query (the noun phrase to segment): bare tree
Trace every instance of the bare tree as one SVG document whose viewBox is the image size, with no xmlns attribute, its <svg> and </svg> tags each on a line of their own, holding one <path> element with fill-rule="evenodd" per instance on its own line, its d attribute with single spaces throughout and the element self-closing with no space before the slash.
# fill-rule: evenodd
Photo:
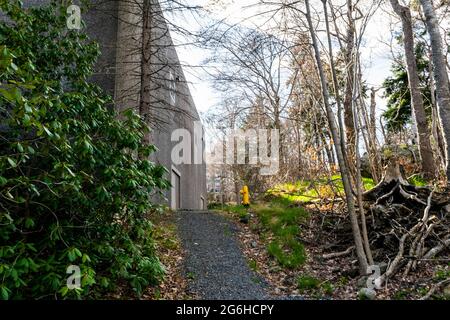
<svg viewBox="0 0 450 320">
<path fill-rule="evenodd" d="M 320 51 L 313 23 L 312 22 L 309 0 L 305 0 L 306 10 L 306 17 L 315 54 L 316 62 L 321 84 L 323 100 L 326 110 L 328 120 L 337 156 L 345 193 L 347 205 L 350 217 L 359 265 L 361 274 L 366 274 L 367 272 L 368 263 L 366 254 L 364 250 L 363 241 L 355 208 L 355 204 L 352 192 L 351 181 L 350 174 L 341 147 L 341 138 L 336 123 L 335 116 L 329 102 L 330 98 L 329 93 L 328 86 L 320 56 Z"/>
<path fill-rule="evenodd" d="M 205 45 L 214 51 L 214 57 L 208 60 L 218 66 L 211 74 L 217 88 L 227 95 L 242 96 L 246 98 L 241 103 L 241 112 L 249 112 L 255 102 L 259 100 L 261 104 L 259 111 L 272 120 L 271 127 L 280 131 L 280 140 L 285 139 L 282 122 L 291 101 L 292 85 L 286 85 L 286 80 L 284 63 L 290 52 L 285 49 L 288 45 L 282 40 L 273 35 L 254 30 L 235 26 L 231 27 L 225 24 L 221 28 L 206 35 Z M 280 144 L 280 167 L 284 166 L 285 151 L 282 144 Z"/>
<path fill-rule="evenodd" d="M 347 32 L 345 40 L 344 58 L 345 68 L 344 70 L 345 74 L 345 89 L 343 105 L 344 107 L 344 120 L 346 132 L 347 150 L 348 161 L 354 164 L 355 158 L 355 138 L 356 140 L 355 132 L 353 108 L 353 91 L 355 79 L 354 80 L 355 72 L 355 67 L 354 58 L 356 53 L 355 50 L 355 20 L 353 16 L 355 9 L 352 0 L 346 0 L 347 12 Z"/>
<path fill-rule="evenodd" d="M 421 91 L 419 85 L 420 82 L 418 72 L 414 46 L 414 38 L 411 13 L 408 7 L 400 5 L 399 0 L 389 0 L 394 11 L 400 18 L 402 23 L 404 48 L 405 54 L 408 77 L 409 88 L 411 93 L 412 108 L 418 133 L 418 144 L 424 176 L 429 179 L 436 176 L 436 169 L 430 139 L 430 134 Z"/>
<path fill-rule="evenodd" d="M 419 0 L 423 9 L 425 17 L 426 27 L 430 37 L 432 52 L 432 60 L 434 68 L 433 73 L 435 80 L 439 115 L 445 141 L 446 169 L 447 183 L 450 183 L 450 86 L 446 63 L 446 59 L 444 55 L 441 35 L 439 26 L 433 5 L 432 0 Z"/>
</svg>

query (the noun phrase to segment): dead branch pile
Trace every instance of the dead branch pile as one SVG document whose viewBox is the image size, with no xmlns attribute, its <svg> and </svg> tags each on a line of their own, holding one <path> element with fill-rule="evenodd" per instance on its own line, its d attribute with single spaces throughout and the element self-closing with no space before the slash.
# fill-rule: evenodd
<svg viewBox="0 0 450 320">
<path fill-rule="evenodd" d="M 417 268 L 421 261 L 433 259 L 439 255 L 448 254 L 450 246 L 450 196 L 448 192 L 438 192 L 434 189 L 427 187 L 417 187 L 409 184 L 403 175 L 397 163 L 386 170 L 385 178 L 374 188 L 363 195 L 370 244 L 376 263 L 386 262 L 388 266 L 381 278 L 382 282 L 396 274 L 401 273 L 404 277 L 411 271 Z M 337 244 L 333 252 L 325 254 L 324 259 L 333 258 L 348 254 L 352 251 L 353 240 L 348 219 L 338 218 L 334 215 L 324 226 L 324 230 L 328 236 L 335 234 L 334 240 Z M 336 247 L 341 249 L 336 251 Z"/>
</svg>

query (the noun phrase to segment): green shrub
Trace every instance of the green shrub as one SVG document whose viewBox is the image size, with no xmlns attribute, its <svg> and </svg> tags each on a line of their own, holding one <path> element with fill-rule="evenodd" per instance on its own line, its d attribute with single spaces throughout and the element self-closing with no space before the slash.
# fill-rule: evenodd
<svg viewBox="0 0 450 320">
<path fill-rule="evenodd" d="M 113 111 L 112 102 L 96 85 L 87 82 L 99 53 L 98 45 L 90 41 L 84 33 L 66 29 L 66 8 L 55 3 L 24 10 L 18 0 L 0 0 L 0 9 L 11 22 L 0 22 L 0 273 L 0 297 L 4 299 L 47 298 L 64 297 L 68 298 L 99 297 L 111 292 L 117 284 L 127 284 L 139 295 L 147 285 L 157 281 L 163 274 L 162 266 L 155 255 L 152 237 L 152 227 L 147 214 L 155 207 L 149 200 L 151 194 L 169 186 L 164 178 L 165 169 L 145 159 L 156 149 L 152 146 L 143 146 L 141 142 L 148 129 L 136 114 L 129 110 L 123 114 L 123 120 Z M 69 290 L 66 284 L 68 265 L 78 265 L 81 269 L 81 289 Z"/>
</svg>

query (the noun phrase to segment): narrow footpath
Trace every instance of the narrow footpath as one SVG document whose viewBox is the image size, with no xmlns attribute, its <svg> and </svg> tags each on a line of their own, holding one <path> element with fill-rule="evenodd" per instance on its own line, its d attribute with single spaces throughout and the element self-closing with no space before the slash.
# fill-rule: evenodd
<svg viewBox="0 0 450 320">
<path fill-rule="evenodd" d="M 268 285 L 262 277 L 250 269 L 236 237 L 237 227 L 234 223 L 219 215 L 207 212 L 184 211 L 179 213 L 177 218 L 180 235 L 186 255 L 185 268 L 185 275 L 189 280 L 189 291 L 204 299 L 241 299 L 245 300 L 256 299 L 269 299 L 268 292 Z"/>
</svg>

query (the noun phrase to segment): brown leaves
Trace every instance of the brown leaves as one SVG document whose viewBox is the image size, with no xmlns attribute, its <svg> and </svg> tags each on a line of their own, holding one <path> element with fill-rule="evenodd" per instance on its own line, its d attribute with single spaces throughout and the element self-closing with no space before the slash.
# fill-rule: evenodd
<svg viewBox="0 0 450 320">
<path fill-rule="evenodd" d="M 183 276 L 182 270 L 184 258 L 184 253 L 177 232 L 174 213 L 165 213 L 153 219 L 155 227 L 154 234 L 156 245 L 157 255 L 164 266 L 166 271 L 165 277 L 161 283 L 155 287 L 150 287 L 147 292 L 143 297 L 144 299 L 157 300 L 193 299 L 193 297 L 187 291 L 187 281 Z"/>
<path fill-rule="evenodd" d="M 302 241 L 305 245 L 308 258 L 306 264 L 297 270 L 282 269 L 267 253 L 267 246 L 271 240 L 264 232 L 256 216 L 251 219 L 248 225 L 240 224 L 238 236 L 244 253 L 249 261 L 249 266 L 264 277 L 270 283 L 271 293 L 275 296 L 285 296 L 300 295 L 307 299 L 358 299 L 358 290 L 367 285 L 367 279 L 359 277 L 357 262 L 353 252 L 349 254 L 329 259 L 321 258 L 326 253 L 343 251 L 352 245 L 351 233 L 346 228 L 348 217 L 344 209 L 335 207 L 334 211 L 330 212 L 328 204 L 315 209 L 311 205 L 309 209 L 311 218 L 308 223 L 302 225 Z M 436 270 L 448 267 L 448 260 L 438 261 L 424 261 L 412 272 L 406 277 L 396 277 L 389 280 L 377 293 L 377 299 L 420 299 L 436 282 Z M 317 288 L 310 290 L 298 290 L 298 278 L 306 275 L 319 280 L 321 285 Z M 329 224 L 335 224 L 330 230 Z"/>
</svg>

